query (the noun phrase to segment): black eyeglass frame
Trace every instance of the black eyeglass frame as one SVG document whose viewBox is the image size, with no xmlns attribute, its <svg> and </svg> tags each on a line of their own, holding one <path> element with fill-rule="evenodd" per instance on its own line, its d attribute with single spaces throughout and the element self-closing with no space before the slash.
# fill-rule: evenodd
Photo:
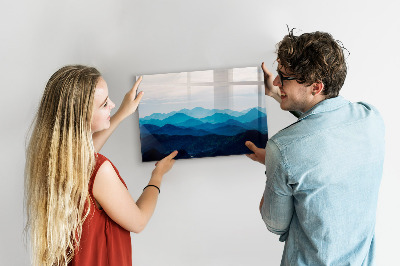
<svg viewBox="0 0 400 266">
<path fill-rule="evenodd" d="M 279 70 L 277 70 L 280 80 L 282 86 L 283 88 L 283 81 L 286 80 L 297 80 L 297 78 L 295 77 L 287 77 L 283 76 L 282 72 Z"/>
</svg>

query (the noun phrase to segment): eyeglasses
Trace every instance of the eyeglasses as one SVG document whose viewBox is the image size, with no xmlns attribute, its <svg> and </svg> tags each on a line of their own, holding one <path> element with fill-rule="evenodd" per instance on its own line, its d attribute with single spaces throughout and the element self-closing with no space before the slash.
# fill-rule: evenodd
<svg viewBox="0 0 400 266">
<path fill-rule="evenodd" d="M 277 70 L 280 80 L 282 86 L 283 88 L 283 81 L 286 80 L 295 80 L 298 78 L 294 77 L 287 77 L 283 76 L 282 72 L 279 70 Z"/>
</svg>

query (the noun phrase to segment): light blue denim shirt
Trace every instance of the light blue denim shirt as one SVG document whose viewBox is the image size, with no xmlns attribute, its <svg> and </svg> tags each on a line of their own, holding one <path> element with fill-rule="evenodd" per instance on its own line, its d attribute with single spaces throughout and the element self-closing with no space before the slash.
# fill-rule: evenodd
<svg viewBox="0 0 400 266">
<path fill-rule="evenodd" d="M 279 241 L 285 241 L 285 245 L 281 265 L 373 265 L 374 257 L 374 228 L 379 187 L 382 175 L 384 152 L 384 125 L 381 116 L 374 107 L 365 103 L 352 103 L 339 96 L 321 102 L 299 117 L 298 121 L 274 135 L 267 143 L 266 152 L 266 172 L 267 178 L 261 215 L 269 230 L 281 236 Z"/>
</svg>

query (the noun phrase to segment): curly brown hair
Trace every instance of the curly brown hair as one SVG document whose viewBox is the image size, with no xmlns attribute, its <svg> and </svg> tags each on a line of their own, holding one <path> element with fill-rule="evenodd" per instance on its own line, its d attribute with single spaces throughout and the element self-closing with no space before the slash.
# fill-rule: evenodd
<svg viewBox="0 0 400 266">
<path fill-rule="evenodd" d="M 334 40 L 330 33 L 321 32 L 317 31 L 312 33 L 305 33 L 299 36 L 295 36 L 292 29 L 277 45 L 277 60 L 285 69 L 288 74 L 295 76 L 300 84 L 304 83 L 308 86 L 315 82 L 321 82 L 325 85 L 322 93 L 328 98 L 332 98 L 338 96 L 339 92 L 343 85 L 347 74 L 347 67 L 344 55 L 343 50 L 348 50 L 343 47 L 340 41 Z"/>
</svg>

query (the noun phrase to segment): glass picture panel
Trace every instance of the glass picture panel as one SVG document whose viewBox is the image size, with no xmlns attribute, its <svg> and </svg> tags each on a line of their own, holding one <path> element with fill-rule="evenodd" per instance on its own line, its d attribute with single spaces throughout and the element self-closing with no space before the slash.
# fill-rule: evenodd
<svg viewBox="0 0 400 266">
<path fill-rule="evenodd" d="M 158 161 L 175 150 L 180 151 L 175 159 L 181 159 L 207 157 L 246 154 L 251 152 L 244 144 L 247 140 L 251 141 L 259 147 L 265 147 L 268 137 L 267 116 L 264 97 L 263 73 L 259 66 L 242 68 L 224 69 L 164 74 L 144 75 L 139 89 L 145 92 L 138 108 L 142 161 Z"/>
</svg>

